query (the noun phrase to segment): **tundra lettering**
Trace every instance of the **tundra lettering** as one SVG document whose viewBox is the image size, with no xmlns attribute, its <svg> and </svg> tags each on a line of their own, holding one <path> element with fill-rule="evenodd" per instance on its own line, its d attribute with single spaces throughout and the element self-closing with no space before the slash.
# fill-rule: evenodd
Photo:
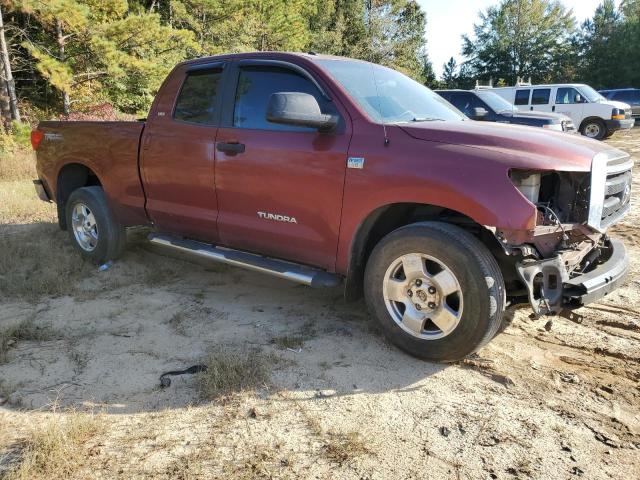
<svg viewBox="0 0 640 480">
<path fill-rule="evenodd" d="M 257 213 L 260 218 L 265 219 L 280 221 L 280 222 L 297 223 L 296 219 L 293 217 L 286 216 L 282 215 L 263 212 L 257 212 Z"/>
<path fill-rule="evenodd" d="M 597 141 L 551 129 L 471 120 L 436 93 L 391 69 L 357 60 L 311 54 L 260 52 L 216 56 L 181 63 L 174 68 L 157 93 L 145 122 L 41 122 L 30 137 L 37 156 L 35 187 L 41 199 L 57 203 L 59 223 L 83 258 L 100 263 L 119 257 L 126 244 L 126 227 L 148 226 L 150 243 L 215 261 L 247 268 L 314 287 L 342 287 L 347 301 L 363 299 L 389 341 L 416 357 L 437 361 L 456 361 L 478 350 L 501 330 L 505 309 L 528 303 L 535 315 L 578 316 L 573 310 L 601 298 L 622 284 L 629 264 L 624 245 L 606 232 L 629 211 L 633 161 L 628 154 Z"/>
</svg>

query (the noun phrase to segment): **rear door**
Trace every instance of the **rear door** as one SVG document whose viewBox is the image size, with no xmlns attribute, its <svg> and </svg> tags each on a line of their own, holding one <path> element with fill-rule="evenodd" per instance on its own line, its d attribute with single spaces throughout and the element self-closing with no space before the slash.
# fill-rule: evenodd
<svg viewBox="0 0 640 480">
<path fill-rule="evenodd" d="M 210 242 L 217 242 L 217 221 L 218 209 L 215 191 L 215 142 L 220 115 L 224 67 L 223 62 L 186 67 L 173 73 L 168 81 L 174 81 L 176 85 L 164 85 L 163 91 L 179 92 L 171 99 L 166 100 L 166 110 L 156 112 L 148 121 L 141 143 L 140 162 L 146 197 L 146 210 L 158 230 Z"/>
<path fill-rule="evenodd" d="M 547 112 L 552 112 L 554 109 L 554 107 L 551 99 L 552 89 L 548 87 L 542 88 L 534 88 L 532 89 L 530 105 L 531 105 L 530 110 L 536 111 Z"/>
<path fill-rule="evenodd" d="M 351 127 L 346 113 L 340 105 L 333 101 L 310 72 L 290 62 L 246 59 L 234 64 L 231 84 L 233 88 L 225 105 L 223 124 L 218 132 L 216 159 L 216 183 L 219 211 L 218 228 L 222 245 L 316 266 L 330 270 L 334 269 L 342 206 L 343 189 Z M 320 133 L 314 129 L 269 123 L 266 119 L 267 103 L 271 95 L 277 92 L 301 92 L 314 95 L 324 113 L 340 115 L 338 126 L 332 133 Z"/>
<path fill-rule="evenodd" d="M 577 129 L 579 128 L 584 117 L 584 99 L 578 91 L 578 90 L 572 87 L 558 87 L 555 96 L 555 113 L 563 114 L 569 116 L 572 120 Z"/>
</svg>

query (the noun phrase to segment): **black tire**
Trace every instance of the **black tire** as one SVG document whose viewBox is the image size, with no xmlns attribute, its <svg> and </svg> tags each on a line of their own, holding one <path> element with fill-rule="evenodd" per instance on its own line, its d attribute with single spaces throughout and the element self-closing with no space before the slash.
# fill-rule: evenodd
<svg viewBox="0 0 640 480">
<path fill-rule="evenodd" d="M 438 222 L 423 222 L 400 228 L 387 235 L 377 244 L 367 262 L 365 274 L 365 297 L 369 310 L 377 319 L 386 337 L 394 344 L 411 355 L 427 360 L 449 362 L 459 360 L 480 349 L 494 337 L 500 327 L 505 303 L 505 289 L 502 274 L 496 261 L 489 251 L 476 237 L 456 226 Z M 448 335 L 437 339 L 423 339 L 409 333 L 399 326 L 389 312 L 384 297 L 383 286 L 388 268 L 402 256 L 417 253 L 436 258 L 451 271 L 458 281 L 462 294 L 462 309 L 458 325 Z"/>
<path fill-rule="evenodd" d="M 83 257 L 97 264 L 102 264 L 108 261 L 117 259 L 122 253 L 126 245 L 126 229 L 115 221 L 110 211 L 105 193 L 101 187 L 97 186 L 81 187 L 71 193 L 65 205 L 65 215 L 68 233 L 73 244 Z M 78 204 L 84 204 L 93 214 L 97 228 L 97 241 L 91 251 L 84 248 L 76 237 L 72 216 L 75 208 Z"/>
<path fill-rule="evenodd" d="M 582 125 L 580 129 L 580 133 L 584 136 L 586 136 L 595 140 L 603 140 L 607 134 L 607 130 L 605 125 L 603 121 L 599 119 L 587 119 Z M 593 135 L 589 134 L 590 129 L 597 130 L 597 134 Z"/>
</svg>

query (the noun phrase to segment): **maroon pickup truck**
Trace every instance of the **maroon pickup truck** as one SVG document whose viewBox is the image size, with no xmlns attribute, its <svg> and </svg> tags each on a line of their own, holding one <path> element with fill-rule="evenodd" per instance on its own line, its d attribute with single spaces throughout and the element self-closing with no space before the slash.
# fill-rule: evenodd
<svg viewBox="0 0 640 480">
<path fill-rule="evenodd" d="M 595 141 L 534 128 L 471 121 L 434 92 L 393 70 L 357 60 L 311 54 L 255 53 L 204 58 L 179 64 L 163 83 L 145 122 L 42 122 L 32 134 L 39 179 L 34 181 L 41 198 L 57 202 L 60 225 L 83 256 L 98 263 L 116 258 L 126 245 L 126 226 L 152 226 L 151 242 L 215 260 L 261 271 L 316 287 L 343 285 L 347 300 L 362 295 L 388 338 L 405 351 L 424 359 L 452 361 L 473 353 L 499 332 L 505 308 L 528 302 L 537 315 L 575 315 L 571 310 L 605 296 L 619 285 L 629 268 L 624 244 L 608 237 L 605 230 L 629 210 L 632 161 L 627 154 Z"/>
</svg>

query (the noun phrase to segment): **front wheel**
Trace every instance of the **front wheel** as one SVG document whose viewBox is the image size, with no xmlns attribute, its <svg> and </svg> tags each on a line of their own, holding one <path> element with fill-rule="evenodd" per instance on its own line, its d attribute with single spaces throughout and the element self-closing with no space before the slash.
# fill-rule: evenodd
<svg viewBox="0 0 640 480">
<path fill-rule="evenodd" d="M 582 127 L 581 131 L 582 135 L 592 139 L 599 140 L 604 139 L 607 134 L 607 130 L 606 127 L 602 121 L 597 119 L 587 120 Z"/>
<path fill-rule="evenodd" d="M 365 297 L 369 308 L 380 324 L 383 332 L 391 342 L 403 350 L 419 358 L 435 361 L 457 361 L 478 350 L 494 337 L 500 326 L 505 302 L 505 289 L 501 272 L 494 258 L 483 244 L 471 234 L 453 225 L 437 222 L 425 222 L 400 228 L 383 238 L 374 249 L 367 263 L 365 275 Z"/>
<path fill-rule="evenodd" d="M 70 196 L 65 205 L 67 228 L 73 244 L 83 257 L 95 263 L 100 264 L 117 258 L 122 252 L 126 243 L 126 231 L 124 227 L 116 222 L 112 216 L 103 189 L 98 186 L 91 186 L 77 189 Z"/>
</svg>

